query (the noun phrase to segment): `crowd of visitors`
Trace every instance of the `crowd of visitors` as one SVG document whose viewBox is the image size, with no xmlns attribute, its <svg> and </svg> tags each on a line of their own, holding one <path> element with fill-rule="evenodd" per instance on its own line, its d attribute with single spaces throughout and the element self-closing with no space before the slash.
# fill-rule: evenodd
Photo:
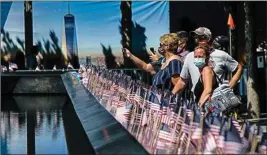
<svg viewBox="0 0 267 155">
<path fill-rule="evenodd" d="M 242 64 L 240 64 L 226 52 L 229 44 L 228 36 L 217 36 L 212 41 L 212 33 L 208 28 L 200 27 L 189 33 L 185 31 L 181 31 L 174 33 L 165 34 L 160 37 L 160 45 L 157 52 L 151 50 L 150 57 L 151 62 L 147 63 L 139 58 L 133 55 L 129 49 L 123 48 L 122 51 L 125 57 L 132 61 L 137 67 L 153 75 L 152 85 L 162 89 L 166 89 L 172 92 L 172 94 L 181 94 L 184 96 L 192 96 L 199 105 L 201 107 L 212 100 L 213 93 L 222 83 L 227 84 L 230 89 L 233 89 L 240 79 L 242 72 Z M 37 46 L 33 46 L 29 55 L 25 56 L 23 52 L 18 51 L 13 57 L 9 54 L 3 54 L 1 58 L 1 71 L 12 71 L 28 69 L 33 70 L 44 70 L 44 56 L 39 51 Z M 188 41 L 191 36 L 195 42 L 195 48 L 193 52 L 188 51 Z M 66 68 L 71 69 L 75 68 L 69 62 Z M 233 73 L 231 79 L 229 79 L 229 73 Z M 56 65 L 54 65 L 53 70 L 57 69 Z"/>
<path fill-rule="evenodd" d="M 206 102 L 211 100 L 213 92 L 219 85 L 219 81 L 227 82 L 227 76 L 230 71 L 234 74 L 228 84 L 231 90 L 236 85 L 240 78 L 242 73 L 242 65 L 240 64 L 226 52 L 222 51 L 227 49 L 229 41 L 226 36 L 217 36 L 212 42 L 212 33 L 208 28 L 200 27 L 189 33 L 180 30 L 177 34 L 173 33 L 163 35 L 160 39 L 160 45 L 158 52 L 161 56 L 152 53 L 150 57 L 152 61 L 151 63 L 146 63 L 133 55 L 128 49 L 123 49 L 123 54 L 135 63 L 140 68 L 154 75 L 153 80 L 153 85 L 161 88 L 170 90 L 174 94 L 178 93 L 180 94 L 187 89 L 187 93 L 191 91 L 197 103 L 199 103 L 200 107 Z M 194 39 L 196 46 L 193 52 L 189 52 L 187 49 L 187 42 L 190 35 Z"/>
</svg>

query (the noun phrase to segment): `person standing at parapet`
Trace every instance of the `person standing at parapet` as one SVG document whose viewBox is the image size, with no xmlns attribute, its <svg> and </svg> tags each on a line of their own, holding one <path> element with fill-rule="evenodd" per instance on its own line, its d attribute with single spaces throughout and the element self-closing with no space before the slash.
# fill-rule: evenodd
<svg viewBox="0 0 267 155">
<path fill-rule="evenodd" d="M 176 54 L 177 54 L 184 62 L 185 58 L 189 52 L 187 46 L 188 41 L 189 37 L 189 36 L 188 32 L 184 31 L 178 31 L 177 33 L 178 39 L 178 43 L 177 41 L 178 46 Z M 164 63 L 165 59 L 163 56 L 160 56 L 156 54 L 151 53 L 150 58 L 150 60 L 154 63 Z"/>
<path fill-rule="evenodd" d="M 179 80 L 179 76 L 181 71 L 182 65 L 182 59 L 177 55 L 176 54 L 178 46 L 177 41 L 178 43 L 178 37 L 176 33 L 169 33 L 171 34 L 166 34 L 160 37 L 160 47 L 158 48 L 158 52 L 166 59 L 161 65 L 160 69 L 156 70 L 151 64 L 148 64 L 138 58 L 131 53 L 128 49 L 124 48 L 122 50 L 123 54 L 128 58 L 133 61 L 136 66 L 153 75 L 153 80 L 152 85 L 153 85 L 159 88 L 164 89 L 172 90 L 172 87 L 173 89 L 175 83 Z"/>
<path fill-rule="evenodd" d="M 38 47 L 36 46 L 32 46 L 31 52 L 32 53 L 28 55 L 27 58 L 27 68 L 30 70 L 35 70 L 37 66 L 37 63 L 36 56 L 38 53 Z"/>
<path fill-rule="evenodd" d="M 221 80 L 224 80 L 226 75 L 227 71 L 234 72 L 232 79 L 231 79 L 229 84 L 230 88 L 233 88 L 237 83 L 241 76 L 242 72 L 242 65 L 241 65 L 228 54 L 225 52 L 221 50 L 215 49 L 211 47 L 210 50 L 209 66 L 211 66 L 217 75 Z M 183 67 L 180 76 L 181 77 L 177 83 L 172 91 L 173 94 L 180 93 L 181 93 L 184 88 L 185 88 L 187 84 L 191 79 L 192 85 L 191 91 L 194 92 L 195 87 L 199 79 L 200 75 L 200 73 L 198 69 L 194 63 L 194 52 L 190 52 L 185 59 Z M 207 28 L 203 27 L 199 27 L 194 31 L 189 33 L 193 36 L 197 45 L 209 45 L 210 47 L 210 41 L 212 37 L 212 35 L 211 31 Z"/>
</svg>

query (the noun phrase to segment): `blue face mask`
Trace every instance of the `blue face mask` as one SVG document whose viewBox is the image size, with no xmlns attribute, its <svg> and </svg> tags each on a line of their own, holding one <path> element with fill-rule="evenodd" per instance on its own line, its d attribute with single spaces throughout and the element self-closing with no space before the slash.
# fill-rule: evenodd
<svg viewBox="0 0 267 155">
<path fill-rule="evenodd" d="M 205 62 L 205 58 L 194 58 L 194 64 L 199 68 L 203 68 L 204 67 L 206 63 Z"/>
</svg>

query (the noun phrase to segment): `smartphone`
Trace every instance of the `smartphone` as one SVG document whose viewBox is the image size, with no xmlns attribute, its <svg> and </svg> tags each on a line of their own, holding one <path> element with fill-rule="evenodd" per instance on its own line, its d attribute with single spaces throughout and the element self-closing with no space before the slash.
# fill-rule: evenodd
<svg viewBox="0 0 267 155">
<path fill-rule="evenodd" d="M 125 51 L 125 48 L 122 48 L 122 52 L 125 53 L 126 49 Z"/>
<path fill-rule="evenodd" d="M 155 51 L 153 47 L 151 47 L 150 50 L 154 55 L 155 53 Z"/>
</svg>

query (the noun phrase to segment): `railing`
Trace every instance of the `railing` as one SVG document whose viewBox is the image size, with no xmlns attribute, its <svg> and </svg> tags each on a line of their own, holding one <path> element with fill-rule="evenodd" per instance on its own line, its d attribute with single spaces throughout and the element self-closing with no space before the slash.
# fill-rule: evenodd
<svg viewBox="0 0 267 155">
<path fill-rule="evenodd" d="M 54 70 L 49 69 L 45 70 L 23 70 L 9 71 L 12 72 L 61 72 L 74 71 L 72 72 L 76 71 L 79 71 L 79 69 L 58 69 Z"/>
<path fill-rule="evenodd" d="M 145 71 L 140 69 L 130 68 L 124 68 L 122 69 L 110 69 L 110 70 L 125 74 L 129 75 L 130 76 L 135 80 L 139 80 L 145 83 L 146 84 L 151 84 L 152 82 L 152 75 L 149 75 L 151 74 Z"/>
</svg>

